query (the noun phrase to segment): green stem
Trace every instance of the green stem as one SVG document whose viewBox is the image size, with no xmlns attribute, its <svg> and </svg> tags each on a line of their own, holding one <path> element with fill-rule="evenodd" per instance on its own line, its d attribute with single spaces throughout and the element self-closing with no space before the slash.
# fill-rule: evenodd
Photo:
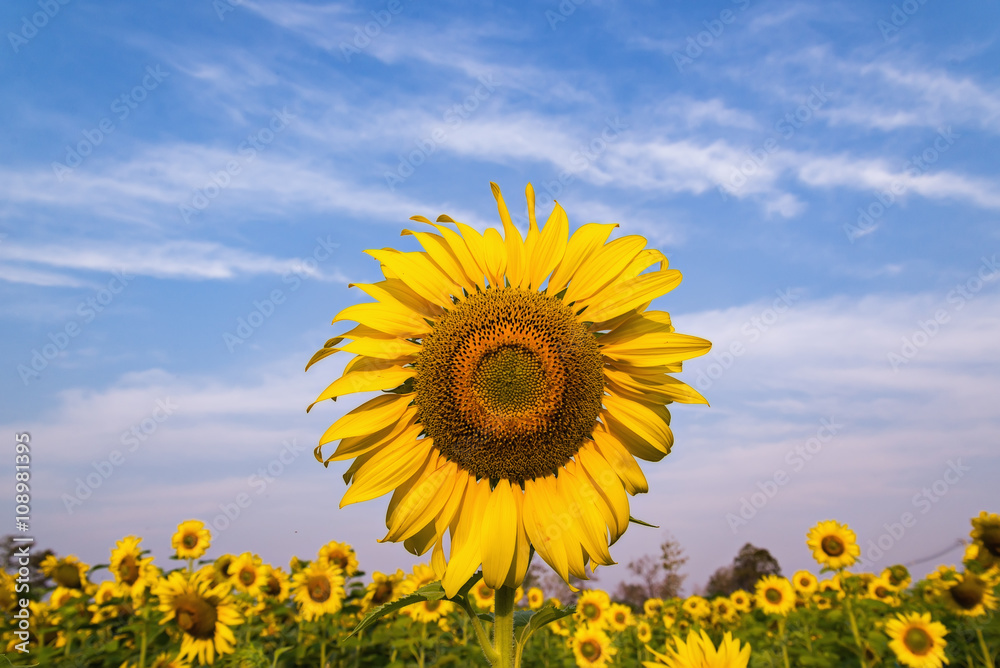
<svg viewBox="0 0 1000 668">
<path fill-rule="evenodd" d="M 467 598 L 460 596 L 458 601 L 471 621 L 478 640 L 485 655 L 491 665 L 495 665 L 498 657 L 497 653 L 494 649 L 475 611 L 472 607 Z"/>
<path fill-rule="evenodd" d="M 145 612 L 141 615 L 142 623 L 142 630 L 140 644 L 140 651 L 139 668 L 145 668 L 146 663 L 147 645 L 148 638 L 147 627 L 147 622 Z"/>
<path fill-rule="evenodd" d="M 786 634 L 786 618 L 782 617 L 779 623 L 779 633 L 781 645 L 783 660 L 785 668 L 790 668 L 788 652 L 788 646 Z"/>
<path fill-rule="evenodd" d="M 995 668 L 995 665 L 993 661 L 992 655 L 986 644 L 981 628 L 976 628 L 976 633 L 982 652 L 983 652 L 986 668 Z"/>
<path fill-rule="evenodd" d="M 868 668 L 865 659 L 865 651 L 861 639 L 853 609 L 851 602 L 851 595 L 846 593 L 845 600 L 845 605 L 848 615 L 853 636 L 859 651 L 859 659 L 861 668 Z"/>
<path fill-rule="evenodd" d="M 495 668 L 516 668 L 513 621 L 515 589 L 504 585 L 495 591 L 494 638 L 494 645 L 498 658 L 494 663 Z"/>
</svg>

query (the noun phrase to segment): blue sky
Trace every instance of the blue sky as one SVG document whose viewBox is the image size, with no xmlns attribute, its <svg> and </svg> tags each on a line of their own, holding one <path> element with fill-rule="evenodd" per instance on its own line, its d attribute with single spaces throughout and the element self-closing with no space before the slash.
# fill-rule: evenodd
<svg viewBox="0 0 1000 668">
<path fill-rule="evenodd" d="M 369 572 L 414 563 L 400 545 L 379 545 L 385 500 L 339 509 L 344 466 L 320 467 L 311 451 L 328 424 L 358 402 L 344 401 L 303 411 L 347 361 L 332 359 L 303 374 L 309 356 L 340 329 L 329 324 L 337 310 L 366 298 L 346 283 L 376 281 L 379 270 L 363 249 L 412 246 L 409 216 L 447 214 L 481 228 L 499 224 L 488 182 L 496 181 L 526 229 L 523 188 L 532 181 L 544 216 L 558 198 L 573 225 L 618 221 L 620 234 L 642 234 L 684 274 L 684 283 L 654 306 L 671 311 L 678 330 L 711 339 L 714 352 L 687 365 L 681 377 L 702 390 L 712 406 L 677 406 L 673 412 L 676 446 L 667 460 L 645 467 L 652 491 L 635 499 L 632 514 L 664 528 L 633 527 L 611 551 L 620 564 L 652 552 L 669 529 L 689 554 L 689 585 L 700 585 L 747 541 L 772 549 L 786 572 L 813 567 L 803 537 L 815 522 L 833 517 L 854 527 L 874 568 L 919 560 L 956 544 L 980 509 L 997 511 L 1000 233 L 1000 147 L 999 8 L 996 3 L 740 2 L 314 3 L 212 0 L 181 3 L 16 1 L 0 8 L 0 147 L 0 291 L 6 392 L 0 415 L 6 434 L 30 430 L 33 444 L 33 531 L 40 543 L 99 563 L 122 535 L 137 533 L 162 561 L 177 522 L 194 517 L 212 523 L 227 507 L 236 519 L 217 522 L 214 552 L 253 550 L 275 563 L 311 553 L 330 538 L 352 542 Z M 627 574 L 623 565 L 600 579 L 608 587 Z"/>
</svg>

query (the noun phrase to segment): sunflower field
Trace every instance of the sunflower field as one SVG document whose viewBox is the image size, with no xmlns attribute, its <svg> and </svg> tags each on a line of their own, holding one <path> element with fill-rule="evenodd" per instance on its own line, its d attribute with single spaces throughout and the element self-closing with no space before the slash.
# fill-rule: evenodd
<svg viewBox="0 0 1000 668">
<path fill-rule="evenodd" d="M 293 557 L 287 568 L 264 563 L 254 554 L 209 556 L 211 535 L 200 521 L 182 522 L 172 540 L 172 563 L 161 569 L 134 535 L 118 540 L 108 563 L 90 567 L 73 556 L 49 556 L 40 565 L 49 585 L 30 601 L 18 600 L 15 573 L 3 573 L 0 588 L 6 655 L 12 665 L 129 668 L 176 668 L 193 665 L 240 666 L 466 666 L 487 664 L 481 644 L 491 636 L 496 593 L 475 574 L 454 597 L 446 596 L 434 567 L 423 563 L 406 572 L 364 574 L 350 545 L 333 541 L 308 560 Z M 758 581 L 754 591 L 739 590 L 728 596 L 645 600 L 641 609 L 631 609 L 597 588 L 578 591 L 575 601 L 555 601 L 538 588 L 516 591 L 514 623 L 521 665 L 600 668 L 609 665 L 695 667 L 838 666 L 995 667 L 1000 643 L 997 596 L 1000 582 L 1000 515 L 983 512 L 975 518 L 962 569 L 943 565 L 917 583 L 899 564 L 877 574 L 847 572 L 860 553 L 853 530 L 834 521 L 819 522 L 806 539 L 821 572 L 798 571 L 789 579 L 769 574 Z"/>
</svg>

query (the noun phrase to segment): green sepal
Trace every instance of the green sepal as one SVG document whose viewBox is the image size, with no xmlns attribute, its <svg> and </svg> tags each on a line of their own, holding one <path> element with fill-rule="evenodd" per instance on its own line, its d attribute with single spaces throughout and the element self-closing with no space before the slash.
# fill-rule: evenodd
<svg viewBox="0 0 1000 668">
<path fill-rule="evenodd" d="M 638 519 L 630 515 L 628 520 L 632 523 L 635 523 L 644 526 L 652 528 L 660 528 L 659 526 L 648 523 L 644 521 Z"/>
</svg>

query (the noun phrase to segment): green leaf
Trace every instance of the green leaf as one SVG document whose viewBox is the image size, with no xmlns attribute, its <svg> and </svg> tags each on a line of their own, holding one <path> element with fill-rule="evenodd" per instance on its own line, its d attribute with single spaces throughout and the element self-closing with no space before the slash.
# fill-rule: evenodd
<svg viewBox="0 0 1000 668">
<path fill-rule="evenodd" d="M 632 523 L 635 523 L 644 526 L 652 528 L 660 528 L 659 526 L 653 525 L 644 521 L 638 519 L 630 515 L 628 520 Z"/>
<path fill-rule="evenodd" d="M 494 617 L 493 613 L 477 613 L 477 617 L 482 621 L 492 624 L 494 623 Z"/>
<path fill-rule="evenodd" d="M 522 648 L 533 633 L 545 625 L 563 618 L 574 614 L 576 610 L 576 605 L 571 605 L 561 609 L 550 605 L 546 605 L 533 613 L 529 611 L 521 611 L 528 613 L 523 624 L 523 628 L 518 635 L 519 624 L 518 615 L 520 613 L 515 613 L 515 634 L 518 646 Z"/>
<path fill-rule="evenodd" d="M 351 638 L 356 634 L 369 628 L 375 624 L 379 618 L 412 604 L 430 600 L 440 600 L 446 596 L 440 582 L 433 582 L 418 589 L 414 592 L 395 601 L 383 605 L 371 611 L 355 628 L 346 638 Z"/>
</svg>

